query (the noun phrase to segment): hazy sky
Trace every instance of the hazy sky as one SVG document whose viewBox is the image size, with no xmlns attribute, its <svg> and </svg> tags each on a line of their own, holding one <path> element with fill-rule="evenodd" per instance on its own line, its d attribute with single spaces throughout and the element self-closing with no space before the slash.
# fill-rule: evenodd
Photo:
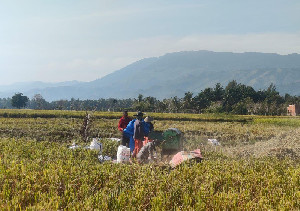
<svg viewBox="0 0 300 211">
<path fill-rule="evenodd" d="M 158 0 L 25 0 L 0 0 L 0 85 L 23 81 L 37 81 L 54 82 L 74 80 L 87 81 L 94 80 L 143 58 L 163 55 L 169 52 L 189 50 L 202 50 L 244 52 L 269 52 L 283 54 L 300 53 L 300 0 Z"/>
</svg>

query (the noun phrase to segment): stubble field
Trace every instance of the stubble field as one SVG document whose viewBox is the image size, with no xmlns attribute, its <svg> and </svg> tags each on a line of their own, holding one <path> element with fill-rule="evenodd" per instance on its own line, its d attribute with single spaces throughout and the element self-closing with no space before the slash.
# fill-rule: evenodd
<svg viewBox="0 0 300 211">
<path fill-rule="evenodd" d="M 0 209 L 8 210 L 13 209 L 33 209 L 37 210 L 70 209 L 99 209 L 103 210 L 116 209 L 152 209 L 159 210 L 182 209 L 219 209 L 271 209 L 300 210 L 300 118 L 245 116 L 178 114 L 149 114 L 155 118 L 154 124 L 155 130 L 163 131 L 168 128 L 177 128 L 184 133 L 184 146 L 185 150 L 201 149 L 204 159 L 202 163 L 195 164 L 191 163 L 182 165 L 174 169 L 160 165 L 114 164 L 109 162 L 101 164 L 97 158 L 97 152 L 84 149 L 69 150 L 68 146 L 75 142 L 82 146 L 89 145 L 81 141 L 80 131 L 85 113 L 72 111 L 44 111 L 0 110 Z M 116 156 L 117 143 L 106 138 L 120 137 L 117 127 L 118 119 L 122 113 L 93 112 L 93 119 L 89 133 L 91 137 L 99 137 L 104 146 L 103 153 L 111 157 Z M 207 138 L 214 138 L 221 142 L 221 146 L 212 146 L 207 142 Z"/>
</svg>

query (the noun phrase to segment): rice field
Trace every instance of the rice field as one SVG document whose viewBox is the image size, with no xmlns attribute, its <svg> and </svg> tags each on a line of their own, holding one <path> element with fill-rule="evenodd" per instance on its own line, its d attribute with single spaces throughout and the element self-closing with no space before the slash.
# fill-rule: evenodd
<svg viewBox="0 0 300 211">
<path fill-rule="evenodd" d="M 106 210 L 168 210 L 172 209 L 193 210 L 231 210 L 260 209 L 300 210 L 300 118 L 253 116 L 237 116 L 186 114 L 149 114 L 155 118 L 154 124 L 155 130 L 162 131 L 168 128 L 177 128 L 184 133 L 184 146 L 185 150 L 201 149 L 204 159 L 202 163 L 187 163 L 174 169 L 166 165 L 159 165 L 149 164 L 145 165 L 131 164 L 99 163 L 97 156 L 97 152 L 84 149 L 71 150 L 67 148 L 74 142 L 82 146 L 89 145 L 83 142 L 80 133 L 85 112 L 61 111 L 1 110 L 0 117 L 0 210 L 59 210 L 64 209 L 89 210 L 93 209 Z M 106 139 L 112 137 L 121 138 L 117 128 L 118 119 L 122 113 L 94 112 L 92 124 L 89 133 L 90 137 L 98 137 L 104 146 L 103 154 L 114 157 L 119 143 Z M 208 143 L 207 138 L 215 138 L 220 142 L 221 146 L 213 146 Z"/>
</svg>

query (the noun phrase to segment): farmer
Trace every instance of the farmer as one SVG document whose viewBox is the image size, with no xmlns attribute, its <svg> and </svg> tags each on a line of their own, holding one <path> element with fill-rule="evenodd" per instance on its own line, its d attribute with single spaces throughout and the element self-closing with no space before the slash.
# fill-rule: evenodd
<svg viewBox="0 0 300 211">
<path fill-rule="evenodd" d="M 118 130 L 122 132 L 122 140 L 121 142 L 123 146 L 127 146 L 128 147 L 129 145 L 130 137 L 127 137 L 125 133 L 124 135 L 124 129 L 127 127 L 128 123 L 132 120 L 129 116 L 128 118 L 128 111 L 126 110 L 123 111 L 123 115 L 120 119 L 118 125 Z"/>
<path fill-rule="evenodd" d="M 150 132 L 154 130 L 154 126 L 152 122 L 153 120 L 153 118 L 149 116 L 147 116 L 144 120 L 148 125 L 149 123 L 149 128 L 150 126 L 149 131 Z"/>
<path fill-rule="evenodd" d="M 137 118 L 129 122 L 129 123 L 124 131 L 124 135 L 127 137 L 130 137 L 130 141 L 129 146 L 132 152 L 133 152 L 132 157 L 136 157 L 137 153 L 139 152 L 143 145 L 143 143 L 144 137 L 148 135 L 149 131 L 149 125 L 148 123 L 147 125 L 143 119 L 143 113 L 140 111 L 138 111 L 136 115 L 133 115 Z"/>
<path fill-rule="evenodd" d="M 148 123 L 149 127 L 149 132 L 153 131 L 154 129 L 153 122 L 152 124 L 153 118 L 149 116 L 147 116 L 144 120 L 147 125 Z M 151 140 L 149 140 L 148 136 L 149 135 L 145 136 L 145 140 L 143 141 L 143 145 L 145 145 L 149 142 L 153 141 Z"/>
<path fill-rule="evenodd" d="M 148 163 L 149 161 L 148 159 L 150 155 L 150 159 L 153 160 L 154 160 L 153 152 L 155 151 L 155 147 L 158 145 L 158 142 L 154 140 L 155 141 L 149 142 L 141 148 L 142 149 L 138 152 L 137 157 L 138 164 L 139 163 Z"/>
</svg>

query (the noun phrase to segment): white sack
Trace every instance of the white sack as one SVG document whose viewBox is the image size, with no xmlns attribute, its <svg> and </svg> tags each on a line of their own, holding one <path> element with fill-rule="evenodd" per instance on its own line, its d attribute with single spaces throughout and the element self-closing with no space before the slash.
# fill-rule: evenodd
<svg viewBox="0 0 300 211">
<path fill-rule="evenodd" d="M 117 161 L 118 163 L 129 162 L 130 154 L 130 148 L 126 148 L 128 147 L 121 145 L 118 147 L 117 156 Z"/>
<path fill-rule="evenodd" d="M 97 138 L 93 138 L 93 140 L 92 140 L 89 148 L 94 150 L 98 150 L 102 151 L 102 145 L 100 142 L 99 143 Z"/>
<path fill-rule="evenodd" d="M 208 139 L 208 143 L 209 141 L 212 145 L 216 146 L 219 146 L 221 144 L 216 140 L 218 139 Z"/>
</svg>

